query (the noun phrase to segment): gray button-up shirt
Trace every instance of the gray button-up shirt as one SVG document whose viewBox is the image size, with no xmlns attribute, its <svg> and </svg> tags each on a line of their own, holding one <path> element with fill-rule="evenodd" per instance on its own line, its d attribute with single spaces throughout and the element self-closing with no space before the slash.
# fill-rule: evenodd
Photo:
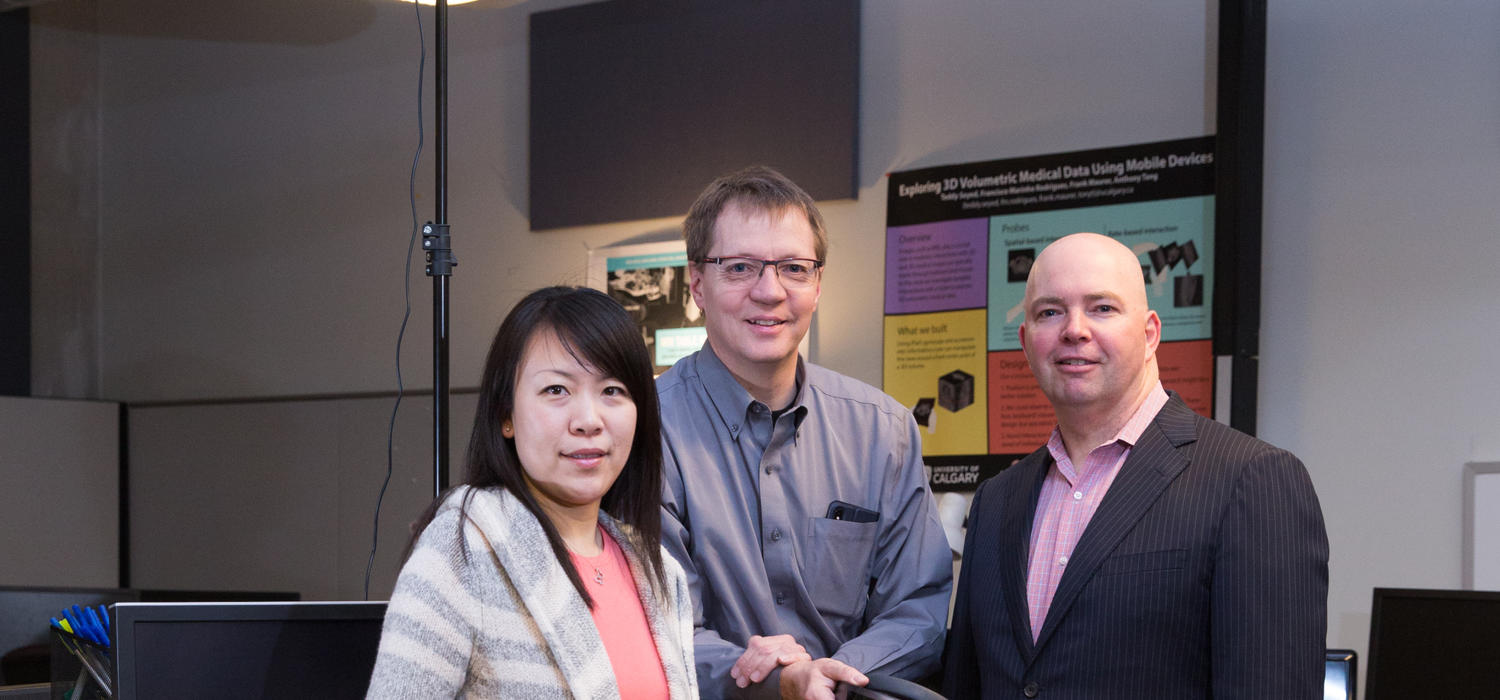
<svg viewBox="0 0 1500 700">
<path fill-rule="evenodd" d="M 776 696 L 779 673 L 743 692 L 728 675 L 751 635 L 791 634 L 815 658 L 831 656 L 860 670 L 917 679 L 938 668 L 951 586 L 952 558 L 926 481 L 916 424 L 909 410 L 875 388 L 799 359 L 798 392 L 792 406 L 775 420 L 771 408 L 753 399 L 705 344 L 704 350 L 683 359 L 659 378 L 665 462 L 662 543 L 686 570 L 695 608 L 695 657 L 702 696 Z M 855 509 L 844 508 L 844 519 L 827 518 L 835 501 L 877 513 L 875 522 L 859 522 Z"/>
</svg>

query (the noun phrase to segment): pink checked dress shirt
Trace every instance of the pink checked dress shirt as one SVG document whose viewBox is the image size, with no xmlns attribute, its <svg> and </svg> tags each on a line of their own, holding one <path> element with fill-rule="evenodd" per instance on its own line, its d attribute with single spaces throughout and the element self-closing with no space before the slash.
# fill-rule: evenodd
<svg viewBox="0 0 1500 700">
<path fill-rule="evenodd" d="M 1027 580 L 1027 595 L 1033 641 L 1037 638 L 1070 557 L 1080 537 L 1129 454 L 1131 448 L 1169 399 L 1159 382 L 1142 404 L 1113 439 L 1089 452 L 1081 469 L 1076 468 L 1069 458 L 1059 430 L 1055 428 L 1046 446 L 1055 460 L 1042 485 L 1033 522 Z"/>
</svg>

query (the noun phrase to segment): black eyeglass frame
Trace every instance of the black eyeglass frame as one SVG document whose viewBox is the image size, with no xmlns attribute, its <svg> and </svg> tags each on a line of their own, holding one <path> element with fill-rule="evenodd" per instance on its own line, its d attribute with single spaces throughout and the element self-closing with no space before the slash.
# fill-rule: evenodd
<svg viewBox="0 0 1500 700">
<path fill-rule="evenodd" d="M 723 266 L 726 261 L 740 261 L 760 263 L 761 267 L 754 276 L 758 279 L 763 274 L 766 267 L 774 267 L 779 277 L 782 273 L 779 267 L 781 263 L 798 262 L 808 262 L 814 272 L 820 271 L 825 265 L 825 261 L 808 258 L 787 258 L 771 260 L 742 256 L 721 256 L 719 257 L 707 257 L 694 261 L 701 264 L 705 263 Z"/>
</svg>

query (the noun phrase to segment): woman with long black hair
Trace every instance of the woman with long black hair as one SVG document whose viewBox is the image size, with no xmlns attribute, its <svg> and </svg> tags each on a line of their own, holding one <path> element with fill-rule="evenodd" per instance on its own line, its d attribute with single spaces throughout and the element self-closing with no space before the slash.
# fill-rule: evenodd
<svg viewBox="0 0 1500 700">
<path fill-rule="evenodd" d="M 509 313 L 493 340 L 484 371 L 463 483 L 449 490 L 423 514 L 388 608 L 368 697 L 697 698 L 692 646 L 692 608 L 682 569 L 660 548 L 661 448 L 657 399 L 651 361 L 637 328 L 617 303 L 597 290 L 552 286 L 529 294 Z"/>
</svg>

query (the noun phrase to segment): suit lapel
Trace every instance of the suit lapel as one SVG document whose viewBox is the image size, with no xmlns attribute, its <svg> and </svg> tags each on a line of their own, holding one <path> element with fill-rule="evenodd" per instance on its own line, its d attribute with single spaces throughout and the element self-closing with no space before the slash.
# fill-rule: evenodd
<svg viewBox="0 0 1500 700">
<path fill-rule="evenodd" d="M 1171 398 L 1141 435 L 1080 538 L 1060 581 L 1037 641 L 1038 648 L 1045 644 L 1072 604 L 1099 567 L 1189 462 L 1177 449 L 1196 440 L 1195 415 L 1174 393 Z"/>
<path fill-rule="evenodd" d="M 1008 490 L 1001 505 L 1002 520 L 998 543 L 1017 543 L 1010 547 L 1001 547 L 1000 552 L 1011 551 L 1013 556 L 1000 558 L 999 569 L 1004 601 L 1017 647 L 1026 663 L 1030 663 L 1036 652 L 1030 622 L 1027 592 L 1027 573 L 1029 565 L 1029 546 L 1036 505 L 1042 485 L 1053 461 L 1047 450 L 1043 448 L 1012 468 L 1023 470 L 1016 475 L 1020 481 L 1020 488 Z"/>
</svg>

